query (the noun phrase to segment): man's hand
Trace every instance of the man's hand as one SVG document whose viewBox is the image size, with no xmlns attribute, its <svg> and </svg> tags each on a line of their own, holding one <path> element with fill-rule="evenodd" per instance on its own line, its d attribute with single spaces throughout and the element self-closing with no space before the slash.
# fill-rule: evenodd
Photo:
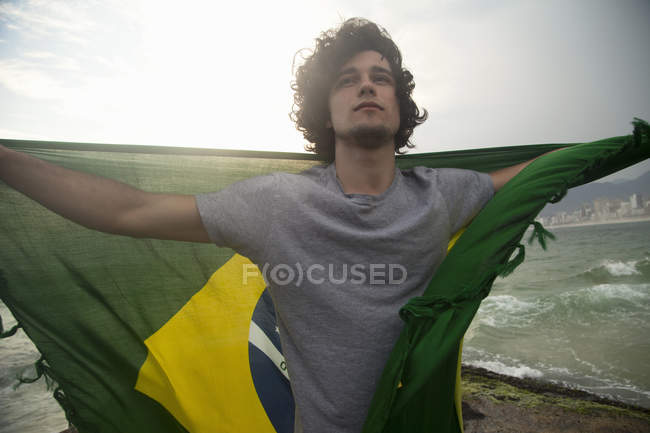
<svg viewBox="0 0 650 433">
<path fill-rule="evenodd" d="M 189 195 L 148 193 L 117 181 L 63 168 L 19 152 L 14 151 L 0 145 L 0 180 L 46 207 L 64 217 L 89 228 L 109 233 L 139 237 L 198 242 L 210 242 L 199 215 L 194 196 Z"/>
</svg>

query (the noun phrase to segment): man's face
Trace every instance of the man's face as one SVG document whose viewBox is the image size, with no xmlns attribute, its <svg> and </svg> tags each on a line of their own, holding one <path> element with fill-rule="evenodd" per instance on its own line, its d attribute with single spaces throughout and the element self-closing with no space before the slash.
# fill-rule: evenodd
<svg viewBox="0 0 650 433">
<path fill-rule="evenodd" d="M 329 95 L 330 120 L 327 126 L 334 128 L 335 137 L 350 141 L 354 141 L 366 147 L 380 146 L 388 140 L 392 143 L 400 124 L 399 107 L 395 92 L 395 83 L 389 63 L 381 54 L 375 51 L 364 51 L 357 54 L 345 63 L 340 69 Z"/>
</svg>

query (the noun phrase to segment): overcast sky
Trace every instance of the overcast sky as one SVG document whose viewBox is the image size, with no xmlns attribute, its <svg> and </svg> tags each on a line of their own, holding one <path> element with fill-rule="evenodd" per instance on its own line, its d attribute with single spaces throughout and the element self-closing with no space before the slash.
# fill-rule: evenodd
<svg viewBox="0 0 650 433">
<path fill-rule="evenodd" d="M 406 66 L 415 74 L 417 103 L 429 111 L 430 119 L 413 134 L 417 152 L 536 143 L 581 142 L 631 133 L 630 121 L 636 116 L 650 121 L 650 2 L 646 0 L 512 1 L 417 0 L 358 2 L 349 0 L 249 2 L 114 0 L 97 1 L 1 0 L 0 5 L 0 138 L 8 138 L 290 151 L 301 152 L 305 142 L 289 120 L 293 55 L 299 48 L 309 48 L 320 31 L 338 25 L 343 19 L 361 15 L 384 26 L 402 49 Z"/>
</svg>

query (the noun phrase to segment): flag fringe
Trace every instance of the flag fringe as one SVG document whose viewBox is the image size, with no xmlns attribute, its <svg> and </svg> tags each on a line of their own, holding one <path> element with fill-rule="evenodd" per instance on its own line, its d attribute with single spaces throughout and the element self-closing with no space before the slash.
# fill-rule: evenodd
<svg viewBox="0 0 650 433">
<path fill-rule="evenodd" d="M 0 339 L 7 338 L 8 338 L 16 334 L 17 330 L 20 328 L 20 324 L 17 324 L 13 326 L 13 327 L 6 331 L 4 329 L 2 320 L 2 316 L 0 314 Z"/>
<path fill-rule="evenodd" d="M 528 244 L 531 245 L 536 238 L 541 247 L 545 250 L 547 249 L 547 239 L 555 240 L 556 236 L 552 233 L 544 228 L 542 224 L 537 221 L 533 221 L 531 224 L 533 225 L 533 231 L 530 236 L 528 240 Z"/>
<path fill-rule="evenodd" d="M 18 323 L 10 329 L 5 332 L 2 319 L 1 313 L 0 315 L 0 339 L 7 338 L 15 335 L 18 329 L 21 325 Z M 7 281 L 4 276 L 0 269 L 0 290 L 4 291 L 7 287 Z"/>
<path fill-rule="evenodd" d="M 40 357 L 33 365 L 36 372 L 36 377 L 29 377 L 25 375 L 25 369 L 21 371 L 16 378 L 17 382 L 13 387 L 14 391 L 23 384 L 28 384 L 33 383 L 44 377 L 46 384 L 46 389 L 53 392 L 53 396 L 63 410 L 70 425 L 72 418 L 77 413 L 65 394 L 52 375 L 51 369 L 42 353 Z M 19 322 L 10 329 L 5 331 L 1 315 L 0 316 L 0 339 L 12 337 L 22 325 Z M 1 270 L 0 271 L 0 290 L 6 289 L 8 284 Z"/>
<path fill-rule="evenodd" d="M 515 248 L 518 250 L 516 256 L 510 260 L 503 264 L 497 267 L 496 275 L 503 277 L 510 275 L 524 260 L 525 258 L 525 246 L 521 244 L 517 244 Z"/>
</svg>

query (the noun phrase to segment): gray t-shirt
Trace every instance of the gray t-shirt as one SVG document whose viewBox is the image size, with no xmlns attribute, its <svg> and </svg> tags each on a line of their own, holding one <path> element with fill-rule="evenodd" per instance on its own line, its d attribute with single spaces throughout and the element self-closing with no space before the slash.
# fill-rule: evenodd
<svg viewBox="0 0 650 433">
<path fill-rule="evenodd" d="M 296 431 L 315 432 L 360 432 L 382 370 L 403 326 L 397 311 L 412 297 L 421 295 L 445 255 L 449 238 L 473 217 L 493 195 L 493 184 L 487 174 L 467 170 L 418 168 L 396 172 L 392 186 L 379 196 L 345 194 L 336 176 L 335 165 L 315 167 L 299 174 L 276 173 L 235 183 L 221 191 L 197 196 L 198 208 L 205 227 L 215 244 L 229 247 L 248 257 L 262 269 L 266 265 L 265 279 L 275 306 L 282 347 L 286 359 L 296 406 Z"/>
</svg>

